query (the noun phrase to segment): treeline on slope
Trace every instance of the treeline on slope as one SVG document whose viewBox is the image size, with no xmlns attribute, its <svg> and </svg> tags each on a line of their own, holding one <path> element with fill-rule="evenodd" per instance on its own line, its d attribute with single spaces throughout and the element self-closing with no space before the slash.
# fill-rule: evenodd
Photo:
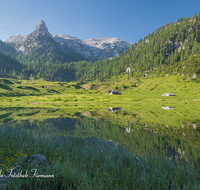
<svg viewBox="0 0 200 190">
<path fill-rule="evenodd" d="M 73 62 L 69 62 L 62 63 L 61 57 L 59 60 L 58 57 L 61 56 L 66 61 L 66 57 L 71 58 L 67 56 L 63 57 L 60 52 L 54 52 L 53 47 L 50 51 L 46 51 L 41 48 L 40 49 L 40 50 L 35 53 L 30 53 L 26 56 L 25 60 L 21 55 L 18 55 L 16 59 L 0 51 L 0 76 L 3 77 L 13 77 L 17 76 L 22 79 L 28 79 L 29 77 L 38 78 L 43 78 L 47 80 L 69 81 L 71 81 L 75 79 L 75 73 L 74 66 Z M 78 60 L 81 57 L 75 56 Z M 40 54 L 41 52 L 45 52 L 41 55 Z M 50 57 L 45 55 L 50 54 Z"/>
<path fill-rule="evenodd" d="M 200 37 L 200 12 L 197 17 L 194 13 L 193 18 L 182 18 L 178 19 L 176 23 L 167 24 L 159 28 L 154 32 L 139 40 L 138 43 L 133 44 L 129 49 L 118 57 L 115 57 L 111 60 L 108 59 L 92 63 L 90 62 L 79 62 L 74 65 L 76 73 L 76 79 L 86 80 L 93 79 L 97 79 L 101 81 L 111 76 L 116 76 L 125 71 L 126 67 L 130 67 L 130 75 L 132 76 L 138 72 L 150 71 L 161 66 L 166 65 L 172 65 L 180 61 L 186 60 L 191 54 L 196 52 L 200 50 L 200 43 L 199 45 Z"/>
<path fill-rule="evenodd" d="M 33 77 L 36 78 L 43 78 L 47 80 L 71 81 L 74 80 L 74 70 L 72 65 L 70 61 L 83 59 L 82 55 L 75 54 L 72 52 L 68 54 L 64 54 L 63 52 L 59 52 L 57 48 L 45 49 L 45 47 L 41 47 L 38 52 L 29 52 L 25 59 L 23 56 L 18 56 L 18 60 L 22 61 L 23 67 L 21 74 L 20 72 L 20 77 L 25 78 Z"/>
<path fill-rule="evenodd" d="M 15 76 L 18 72 L 19 75 L 19 73 L 22 69 L 22 64 L 18 62 L 18 61 L 7 54 L 4 54 L 4 53 L 0 51 L 0 73 L 1 75 L 5 74 L 10 73 L 10 70 Z"/>
<path fill-rule="evenodd" d="M 179 81 L 184 80 L 184 81 L 188 81 L 190 79 L 197 79 L 194 81 L 199 82 L 200 82 L 200 51 L 197 51 L 189 56 L 188 59 L 174 63 L 174 64 L 167 65 L 159 68 L 153 72 L 152 71 L 152 75 L 153 73 L 157 76 L 164 77 L 162 76 L 167 76 L 171 74 L 175 74 L 179 73 Z"/>
</svg>

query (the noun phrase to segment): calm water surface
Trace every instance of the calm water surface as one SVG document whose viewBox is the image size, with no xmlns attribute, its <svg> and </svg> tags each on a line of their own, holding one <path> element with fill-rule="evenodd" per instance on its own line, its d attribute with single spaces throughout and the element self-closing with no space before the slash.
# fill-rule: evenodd
<svg viewBox="0 0 200 190">
<path fill-rule="evenodd" d="M 140 107 L 136 107 L 132 109 L 125 107 L 106 107 L 100 110 L 93 111 L 92 108 L 85 109 L 79 109 L 73 110 L 68 109 L 44 108 L 19 108 L 0 108 L 0 126 L 3 127 L 10 126 L 28 131 L 36 135 L 38 134 L 42 134 L 46 136 L 71 136 L 83 138 L 93 137 L 113 142 L 121 145 L 127 148 L 131 153 L 144 154 L 151 152 L 158 153 L 170 159 L 181 159 L 185 158 L 193 167 L 200 167 L 200 109 L 197 107 L 189 108 L 191 107 L 172 107 L 164 106 L 162 107 L 152 107 L 148 108 Z"/>
</svg>

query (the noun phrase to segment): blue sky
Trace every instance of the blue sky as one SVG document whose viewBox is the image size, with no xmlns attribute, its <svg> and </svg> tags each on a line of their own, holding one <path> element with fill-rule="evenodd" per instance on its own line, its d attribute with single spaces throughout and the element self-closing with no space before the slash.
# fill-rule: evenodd
<svg viewBox="0 0 200 190">
<path fill-rule="evenodd" d="M 200 11 L 200 0 L 117 0 L 32 0 L 0 0 L 0 39 L 4 41 L 4 40 L 13 35 L 22 34 L 27 34 L 33 31 L 35 26 L 39 23 L 40 20 L 44 20 L 51 34 L 66 34 L 71 36 L 75 36 L 80 39 L 84 40 L 92 38 L 114 37 L 131 42 L 136 42 L 141 38 L 153 32 L 158 28 L 165 25 L 167 23 L 176 22 L 178 18 L 185 17 L 193 17 L 194 13 L 198 14 Z"/>
</svg>

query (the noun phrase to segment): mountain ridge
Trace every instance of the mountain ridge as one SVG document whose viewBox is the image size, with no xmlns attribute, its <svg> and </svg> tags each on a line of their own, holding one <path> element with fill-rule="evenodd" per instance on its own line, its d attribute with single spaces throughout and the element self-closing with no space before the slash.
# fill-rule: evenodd
<svg viewBox="0 0 200 190">
<path fill-rule="evenodd" d="M 47 36 L 62 46 L 64 45 L 69 47 L 68 48 L 83 56 L 87 60 L 91 61 L 95 61 L 101 59 L 109 58 L 118 55 L 123 52 L 127 49 L 133 44 L 132 42 L 128 42 L 114 38 L 106 37 L 108 38 L 92 38 L 85 40 L 78 39 L 78 38 L 63 34 L 55 34 L 51 35 L 48 30 L 44 21 L 42 19 L 35 27 L 34 31 L 26 35 L 19 35 L 11 36 L 3 42 L 7 43 L 11 43 L 16 50 L 18 54 L 25 54 L 29 53 L 25 51 L 26 48 L 24 43 L 32 38 L 34 38 L 32 41 L 32 45 L 30 46 L 34 47 L 38 45 L 35 42 L 35 38 L 42 34 L 43 36 L 47 38 Z M 31 51 L 30 47 L 28 51 Z"/>
<path fill-rule="evenodd" d="M 47 28 L 45 23 L 42 19 L 37 26 L 36 24 L 34 31 L 26 35 L 18 35 L 12 36 L 6 39 L 4 42 L 9 43 L 17 42 L 22 43 L 29 39 L 32 36 L 38 33 L 44 33 L 48 35 L 50 37 L 52 37 L 48 30 L 48 28 Z"/>
<path fill-rule="evenodd" d="M 199 65 L 200 37 L 200 13 L 192 18 L 179 18 L 176 23 L 167 24 L 157 29 L 157 30 L 141 39 L 123 53 L 110 59 L 103 59 L 101 54 L 101 58 L 97 61 L 89 61 L 72 48 L 72 46 L 86 52 L 91 59 L 98 56 L 98 52 L 97 49 L 104 52 L 103 48 L 112 44 L 102 43 L 101 39 L 89 39 L 84 41 L 68 35 L 56 35 L 48 36 L 45 29 L 40 32 L 35 34 L 23 43 L 25 48 L 24 51 L 27 55 L 22 54 L 21 59 L 25 67 L 23 69 L 22 74 L 24 73 L 27 78 L 32 75 L 33 76 L 39 78 L 43 77 L 49 80 L 70 81 L 75 80 L 83 82 L 94 81 L 99 82 L 109 80 L 114 80 L 123 75 L 127 75 L 128 80 L 135 77 L 148 77 L 152 75 L 151 70 L 156 72 L 156 77 L 180 74 L 181 80 L 187 80 L 194 79 L 198 82 L 200 75 Z M 184 63 L 183 61 L 188 59 L 191 54 L 199 58 L 194 60 L 194 63 Z M 118 41 L 118 39 L 110 38 L 104 38 L 104 40 L 113 41 Z M 90 48 L 93 48 L 93 55 L 90 54 Z M 9 44 L 6 43 L 8 51 L 10 47 Z M 81 46 L 86 42 L 85 49 Z M 184 70 L 179 70 L 184 66 Z M 92 47 L 92 46 L 97 46 L 100 48 Z M 36 46 L 32 47 L 35 42 Z M 88 42 L 91 46 L 86 45 Z M 1 49 L 1 41 L 0 43 L 0 51 Z M 65 52 L 69 52 L 67 56 Z M 77 57 L 76 61 L 73 60 Z M 166 68 L 163 70 L 160 68 Z"/>
</svg>

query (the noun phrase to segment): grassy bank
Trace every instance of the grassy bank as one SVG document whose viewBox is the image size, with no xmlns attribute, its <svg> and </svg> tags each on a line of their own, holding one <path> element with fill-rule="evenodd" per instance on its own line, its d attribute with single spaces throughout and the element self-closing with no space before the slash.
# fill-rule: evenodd
<svg viewBox="0 0 200 190">
<path fill-rule="evenodd" d="M 49 189 L 51 186 L 51 189 L 96 189 L 199 189 L 199 173 L 183 161 L 178 162 L 173 162 L 156 155 L 132 155 L 122 147 L 111 142 L 99 141 L 96 139 L 91 138 L 83 139 L 73 137 L 47 138 L 40 136 L 35 136 L 19 129 L 13 129 L 9 128 L 0 128 L 1 140 L 1 149 L 0 166 L 4 173 L 7 169 L 11 169 L 17 163 L 21 162 L 24 157 L 34 154 L 41 154 L 47 157 L 55 165 L 54 169 L 50 169 L 46 172 L 50 175 L 54 174 L 54 179 L 36 178 L 23 178 L 18 181 L 11 180 L 9 189 Z M 23 171 L 28 170 L 32 168 L 23 168 Z M 3 185 L 1 185 L 1 189 L 3 189 Z"/>
<path fill-rule="evenodd" d="M 47 95 L 52 96 L 71 95 L 69 94 L 78 95 L 88 95 L 84 98 L 87 99 L 87 96 L 94 95 L 99 95 L 103 93 L 103 95 L 108 95 L 108 91 L 112 89 L 118 90 L 122 92 L 122 95 L 129 95 L 134 97 L 147 98 L 149 97 L 154 99 L 161 96 L 162 93 L 169 92 L 174 93 L 180 98 L 195 98 L 199 99 L 200 89 L 199 83 L 198 79 L 186 79 L 182 77 L 180 73 L 169 74 L 163 75 L 159 75 L 153 70 L 150 74 L 145 77 L 141 76 L 142 74 L 141 72 L 139 76 L 132 77 L 128 81 L 127 77 L 128 73 L 123 73 L 116 78 L 115 77 L 110 80 L 103 82 L 98 82 L 88 83 L 84 84 L 79 82 L 58 82 L 46 81 L 42 79 L 33 80 L 33 79 L 28 80 L 10 79 L 0 78 L 0 87 L 1 91 L 0 93 L 0 97 L 33 96 L 45 96 Z"/>
<path fill-rule="evenodd" d="M 155 106 L 153 107 L 131 106 L 124 106 L 117 112 L 109 112 L 108 107 L 100 110 L 96 106 L 82 108 L 78 106 L 73 108 L 68 107 L 64 108 L 60 108 L 22 107 L 10 107 L 0 108 L 0 125 L 7 127 L 19 128 L 23 130 L 26 130 L 34 134 L 42 134 L 47 137 L 54 136 L 58 138 L 61 136 L 72 136 L 81 138 L 92 137 L 101 139 L 112 140 L 115 142 L 119 142 L 128 148 L 129 151 L 134 152 L 146 153 L 147 149 L 152 151 L 156 150 L 161 154 L 165 153 L 169 148 L 168 144 L 173 141 L 170 147 L 174 146 L 174 150 L 179 156 L 183 156 L 184 151 L 184 157 L 193 167 L 198 167 L 198 160 L 200 157 L 200 140 L 199 142 L 200 133 L 199 129 L 200 123 L 199 117 L 200 113 L 200 107 L 197 105 L 188 105 L 178 106 L 173 110 L 164 110 L 160 107 Z M 194 129 L 194 123 L 198 127 Z"/>
</svg>

